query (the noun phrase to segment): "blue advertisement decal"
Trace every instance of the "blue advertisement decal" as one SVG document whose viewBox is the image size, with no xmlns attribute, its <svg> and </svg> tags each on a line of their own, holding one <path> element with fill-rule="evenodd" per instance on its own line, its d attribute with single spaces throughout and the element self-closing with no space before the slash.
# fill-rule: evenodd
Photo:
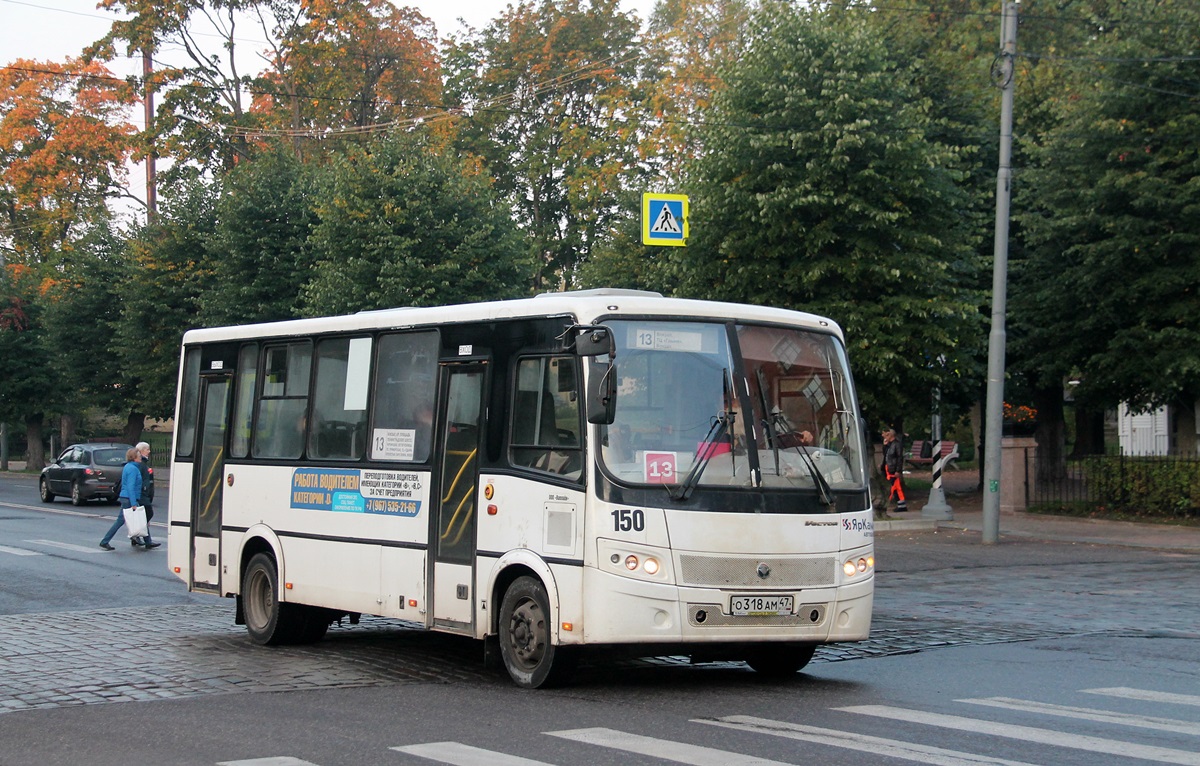
<svg viewBox="0 0 1200 766">
<path fill-rule="evenodd" d="M 300 468 L 293 471 L 290 504 L 293 509 L 354 513 L 366 513 L 397 516 L 417 516 L 426 499 L 426 482 L 420 474 L 390 471 L 363 471 L 356 469 Z"/>
</svg>

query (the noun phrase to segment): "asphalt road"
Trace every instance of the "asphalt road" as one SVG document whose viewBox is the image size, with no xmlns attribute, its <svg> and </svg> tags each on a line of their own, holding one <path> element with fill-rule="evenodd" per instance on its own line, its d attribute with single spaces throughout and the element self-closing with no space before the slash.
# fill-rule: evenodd
<svg viewBox="0 0 1200 766">
<path fill-rule="evenodd" d="M 1103 764 L 1200 762 L 1200 554 L 1021 538 L 983 547 L 976 532 L 887 533 L 878 537 L 876 617 L 870 641 L 822 648 L 811 665 L 787 682 L 770 684 L 738 663 L 691 666 L 679 658 L 590 662 L 568 688 L 530 692 L 514 688 L 501 673 L 482 666 L 479 644 L 372 618 L 334 629 L 315 646 L 268 649 L 252 645 L 232 620 L 232 601 L 188 594 L 159 551 L 100 551 L 96 545 L 116 512 L 114 506 L 41 505 L 31 478 L 0 476 L 0 766 L 146 764 L 281 766 L 375 764 L 744 764 L 977 763 Z"/>
</svg>

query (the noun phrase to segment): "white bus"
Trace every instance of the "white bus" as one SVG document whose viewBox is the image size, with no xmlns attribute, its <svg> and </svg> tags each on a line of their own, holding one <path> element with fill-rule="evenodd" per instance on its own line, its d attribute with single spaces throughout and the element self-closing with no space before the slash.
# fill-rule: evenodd
<svg viewBox="0 0 1200 766">
<path fill-rule="evenodd" d="M 690 655 L 694 661 L 738 659 L 764 674 L 792 674 L 807 664 L 818 644 L 866 639 L 871 623 L 874 570 L 872 513 L 864 435 L 841 329 L 829 319 L 782 309 L 667 298 L 643 291 L 597 290 L 542 295 L 522 300 L 363 312 L 355 315 L 188 331 L 183 340 L 169 509 L 169 566 L 194 591 L 236 598 L 236 621 L 261 645 L 317 641 L 335 619 L 376 614 L 482 640 L 485 657 L 499 657 L 516 684 L 532 688 L 564 679 L 581 652 L 593 647 L 644 655 Z"/>
</svg>

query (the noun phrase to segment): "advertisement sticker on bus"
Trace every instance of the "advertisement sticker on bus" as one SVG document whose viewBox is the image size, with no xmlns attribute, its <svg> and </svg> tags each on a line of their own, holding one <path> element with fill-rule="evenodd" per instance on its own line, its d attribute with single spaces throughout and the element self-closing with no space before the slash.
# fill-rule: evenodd
<svg viewBox="0 0 1200 766">
<path fill-rule="evenodd" d="M 291 487 L 291 505 L 292 509 L 405 516 L 417 516 L 428 499 L 428 476 L 419 473 L 373 470 L 317 468 L 298 468 L 293 471 Z"/>
</svg>

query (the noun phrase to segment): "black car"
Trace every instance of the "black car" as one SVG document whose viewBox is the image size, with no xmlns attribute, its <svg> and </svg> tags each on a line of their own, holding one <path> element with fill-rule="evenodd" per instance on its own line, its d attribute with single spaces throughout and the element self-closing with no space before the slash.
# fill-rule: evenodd
<svg viewBox="0 0 1200 766">
<path fill-rule="evenodd" d="M 120 491 L 122 470 L 126 462 L 126 456 L 132 445 L 116 443 L 89 443 L 73 445 L 64 449 L 55 462 L 43 468 L 39 481 L 40 495 L 43 502 L 52 502 L 58 495 L 69 496 L 73 505 L 80 505 L 91 499 L 102 498 L 110 502 L 116 502 Z"/>
</svg>

